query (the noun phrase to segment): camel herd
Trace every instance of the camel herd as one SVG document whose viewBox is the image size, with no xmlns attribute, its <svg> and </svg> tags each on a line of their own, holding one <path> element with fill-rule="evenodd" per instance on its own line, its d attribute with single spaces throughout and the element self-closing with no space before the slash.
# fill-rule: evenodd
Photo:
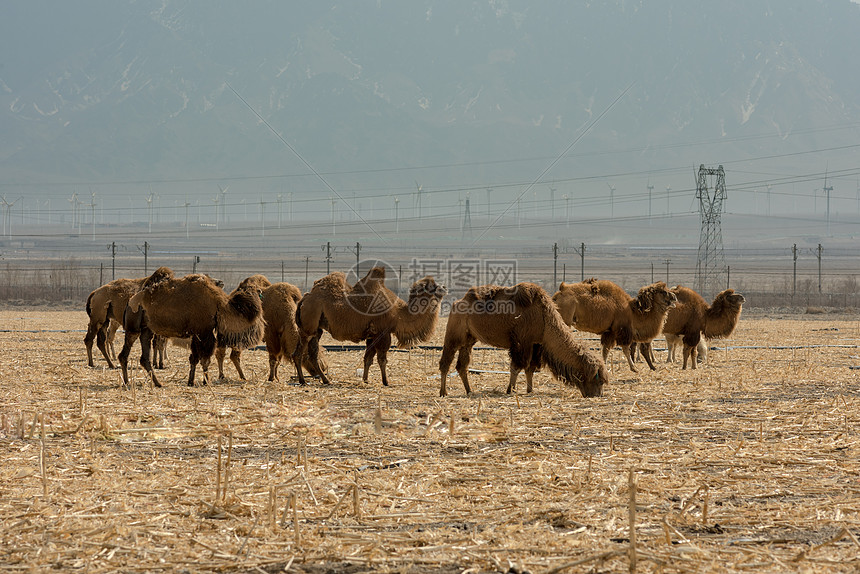
<svg viewBox="0 0 860 574">
<path fill-rule="evenodd" d="M 301 385 L 307 384 L 303 370 L 328 385 L 327 362 L 319 339 L 325 331 L 338 341 L 365 342 L 363 382 L 368 383 L 368 373 L 375 358 L 381 372 L 382 384 L 388 386 L 387 357 L 394 336 L 402 349 L 432 338 L 447 290 L 430 275 L 413 283 L 406 302 L 385 286 L 385 268 L 376 266 L 352 286 L 342 271 L 318 279 L 306 295 L 290 283 L 271 283 L 264 275 L 250 275 L 228 294 L 222 283 L 202 273 L 176 277 L 171 269 L 162 266 L 147 278 L 113 280 L 90 293 L 86 305 L 89 322 L 85 342 L 89 366 L 93 367 L 93 342 L 113 369 L 113 337 L 122 325 L 126 340 L 118 357 L 125 387 L 128 383 L 128 358 L 135 341 L 141 340 L 140 364 L 160 388 L 152 363 L 153 352 L 161 369 L 168 339 L 190 349 L 188 385 L 194 386 L 197 364 L 201 367 L 203 384 L 209 383 L 208 368 L 214 353 L 217 359 L 220 379 L 224 378 L 223 364 L 227 348 L 241 380 L 245 379 L 241 364 L 241 352 L 264 341 L 269 355 L 269 381 L 277 380 L 279 361 L 292 362 Z M 456 369 L 468 395 L 472 392 L 468 376 L 472 349 L 477 342 L 508 350 L 510 365 L 509 393 L 514 392 L 519 372 L 525 371 L 527 392 L 533 392 L 533 373 L 545 365 L 556 379 L 577 388 L 584 397 L 600 397 L 608 380 L 606 363 L 612 348 L 620 346 L 630 369 L 636 372 L 635 359 L 637 349 L 651 369 L 655 369 L 652 340 L 664 333 L 669 351 L 668 362 L 672 362 L 676 348 L 683 346 L 683 370 L 689 359 L 694 370 L 706 349 L 705 340 L 730 336 L 738 322 L 745 298 L 731 289 L 720 292 L 710 305 L 694 290 L 679 285 L 670 289 L 663 281 L 642 287 L 634 298 L 612 281 L 591 279 L 576 283 L 562 282 L 554 296 L 532 282 L 507 287 L 488 285 L 473 287 L 452 305 L 445 332 L 439 367 L 441 379 L 440 396 L 447 396 L 447 376 L 456 354 Z M 574 330 L 600 335 L 602 354 L 593 353 L 574 337 Z"/>
</svg>

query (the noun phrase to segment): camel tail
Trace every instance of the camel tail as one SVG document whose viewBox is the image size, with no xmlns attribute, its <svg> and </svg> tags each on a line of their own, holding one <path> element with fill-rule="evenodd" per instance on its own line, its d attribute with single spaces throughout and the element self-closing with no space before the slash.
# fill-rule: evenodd
<svg viewBox="0 0 860 574">
<path fill-rule="evenodd" d="M 555 377 L 564 383 L 578 388 L 584 397 L 602 396 L 603 385 L 609 381 L 602 359 L 596 354 L 587 349 L 574 339 L 571 331 L 567 328 L 548 295 L 544 304 L 544 337 L 542 345 L 543 361 Z"/>
<path fill-rule="evenodd" d="M 93 296 L 94 293 L 90 293 L 87 299 L 86 304 L 86 311 L 88 316 L 91 316 L 92 312 L 91 304 Z"/>
<path fill-rule="evenodd" d="M 238 349 L 250 348 L 260 343 L 264 335 L 265 327 L 260 299 L 256 292 L 239 290 L 231 294 L 225 310 L 219 313 L 217 319 L 217 338 L 220 345 Z"/>
</svg>

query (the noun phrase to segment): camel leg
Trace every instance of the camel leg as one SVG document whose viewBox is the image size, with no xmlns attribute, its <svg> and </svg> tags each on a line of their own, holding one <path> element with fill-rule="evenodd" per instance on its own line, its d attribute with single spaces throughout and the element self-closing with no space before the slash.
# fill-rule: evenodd
<svg viewBox="0 0 860 574">
<path fill-rule="evenodd" d="M 374 345 L 374 339 L 366 339 L 366 347 L 363 364 L 364 366 L 362 378 L 364 384 L 368 384 L 368 377 L 370 368 L 373 362 L 373 360 L 377 352 L 377 350 Z"/>
<path fill-rule="evenodd" d="M 87 332 L 84 340 L 87 352 L 88 362 L 88 367 L 94 367 L 92 350 L 94 341 L 96 336 L 97 327 L 91 322 L 88 326 Z"/>
<path fill-rule="evenodd" d="M 527 385 L 527 393 L 533 393 L 533 378 L 534 372 L 540 369 L 542 358 L 542 349 L 540 345 L 534 345 L 529 363 L 525 370 L 526 381 Z"/>
<path fill-rule="evenodd" d="M 517 378 L 520 372 L 529 365 L 531 364 L 531 359 L 532 351 L 531 347 L 526 349 L 522 348 L 518 341 L 512 340 L 509 350 L 510 362 L 510 376 L 509 385 L 506 391 L 507 395 L 515 391 Z"/>
<path fill-rule="evenodd" d="M 279 358 L 277 354 L 273 353 L 269 353 L 269 364 L 270 370 L 268 378 L 268 381 L 272 382 L 278 379 L 277 374 L 279 362 Z"/>
<path fill-rule="evenodd" d="M 652 357 L 652 353 L 651 342 L 641 343 L 639 345 L 641 353 L 646 362 L 651 370 L 656 370 Z"/>
<path fill-rule="evenodd" d="M 215 350 L 215 355 L 219 371 L 218 380 L 226 380 L 224 373 L 224 361 L 226 354 L 226 347 L 218 345 Z"/>
<path fill-rule="evenodd" d="M 109 321 L 109 326 L 107 330 L 107 348 L 112 359 L 116 360 L 117 358 L 114 343 L 116 334 L 120 325 L 115 321 Z"/>
<path fill-rule="evenodd" d="M 103 323 L 96 333 L 96 343 L 108 364 L 109 368 L 113 369 L 115 366 L 110 357 L 106 346 L 108 335 L 109 321 L 104 323 Z"/>
<path fill-rule="evenodd" d="M 122 369 L 123 387 L 129 387 L 128 366 L 128 359 L 131 350 L 135 342 L 139 337 L 139 333 L 131 330 L 126 330 L 125 333 L 124 344 L 119 354 L 118 359 Z"/>
<path fill-rule="evenodd" d="M 308 342 L 309 338 L 300 331 L 297 343 L 291 358 L 295 368 L 300 385 L 304 386 L 307 384 L 302 369 L 302 361 L 305 354 L 308 353 L 310 361 L 313 361 L 317 359 L 311 356 L 312 354 L 309 350 Z"/>
<path fill-rule="evenodd" d="M 470 395 L 472 391 L 470 385 L 468 378 L 468 369 L 471 358 L 472 348 L 476 341 L 470 340 L 459 349 L 458 358 L 456 365 L 456 369 L 463 383 L 466 394 Z"/>
<path fill-rule="evenodd" d="M 387 371 L 386 367 L 387 365 L 387 354 L 391 344 L 391 337 L 390 333 L 386 333 L 379 337 L 376 344 L 377 348 L 377 362 L 381 371 L 383 386 L 388 386 Z"/>
<path fill-rule="evenodd" d="M 162 387 L 162 384 L 158 380 L 153 370 L 150 357 L 152 348 L 153 332 L 147 327 L 142 329 L 140 336 L 141 348 L 141 356 L 139 360 L 141 366 L 150 376 L 155 387 Z"/>
<path fill-rule="evenodd" d="M 240 380 L 247 380 L 242 369 L 240 360 L 241 356 L 241 349 L 232 349 L 230 357 L 231 361 L 234 365 L 238 373 Z"/>
<path fill-rule="evenodd" d="M 631 358 L 631 345 L 624 345 L 622 347 L 624 355 L 632 372 L 638 372 Z"/>
<path fill-rule="evenodd" d="M 454 345 L 444 344 L 439 366 L 440 370 L 441 381 L 440 390 L 440 397 L 444 397 L 447 396 L 447 375 L 457 349 Z M 468 381 L 465 379 L 466 392 L 469 393 Z"/>
</svg>

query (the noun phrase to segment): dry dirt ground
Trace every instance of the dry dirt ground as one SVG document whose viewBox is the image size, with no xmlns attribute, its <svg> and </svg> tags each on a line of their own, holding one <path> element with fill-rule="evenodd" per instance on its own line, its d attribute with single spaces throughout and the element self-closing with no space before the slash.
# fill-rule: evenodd
<svg viewBox="0 0 860 574">
<path fill-rule="evenodd" d="M 855 315 L 776 315 L 746 310 L 732 339 L 714 344 L 707 366 L 693 371 L 660 362 L 656 372 L 631 373 L 615 351 L 611 381 L 602 398 L 587 399 L 540 372 L 533 395 L 526 395 L 523 380 L 513 396 L 505 395 L 507 360 L 503 351 L 476 350 L 472 367 L 491 372 L 473 375 L 474 396 L 466 398 L 458 378 L 449 380 L 450 397 L 438 398 L 437 349 L 391 353 L 389 367 L 392 386 L 382 389 L 375 364 L 369 386 L 360 383 L 361 351 L 329 352 L 333 385 L 296 386 L 291 366 L 281 366 L 281 382 L 267 383 L 267 354 L 260 350 L 244 352 L 246 382 L 237 381 L 233 366 L 227 366 L 228 380 L 200 388 L 187 388 L 187 351 L 172 347 L 162 389 L 153 389 L 139 367 L 133 370 L 134 390 L 121 390 L 119 373 L 97 356 L 95 369 L 86 367 L 83 310 L 6 308 L 0 312 L 0 572 L 526 572 L 784 572 L 857 571 L 860 566 L 860 370 L 860 322 Z M 440 344 L 444 321 L 432 343 Z"/>
</svg>

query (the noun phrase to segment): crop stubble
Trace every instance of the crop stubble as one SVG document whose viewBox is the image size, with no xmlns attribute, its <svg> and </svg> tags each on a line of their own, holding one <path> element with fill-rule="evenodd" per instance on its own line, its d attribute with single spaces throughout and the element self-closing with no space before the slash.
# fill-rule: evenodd
<svg viewBox="0 0 860 574">
<path fill-rule="evenodd" d="M 280 366 L 281 382 L 267 383 L 267 354 L 260 350 L 242 353 L 248 382 L 238 382 L 231 364 L 226 367 L 229 380 L 200 388 L 186 387 L 187 352 L 172 346 L 162 389 L 152 389 L 141 368 L 133 370 L 134 390 L 120 389 L 121 376 L 97 357 L 95 370 L 86 366 L 84 312 L 13 308 L 0 311 L 0 449 L 0 571 L 66 571 L 315 572 L 394 572 L 529 571 L 533 572 L 638 571 L 855 571 L 860 565 L 860 472 L 857 425 L 860 406 L 860 324 L 853 315 L 783 316 L 747 311 L 730 341 L 714 342 L 708 365 L 692 372 L 658 361 L 657 372 L 630 373 L 616 349 L 611 381 L 601 399 L 584 399 L 543 372 L 536 376 L 536 393 L 506 396 L 508 360 L 503 350 L 475 350 L 471 367 L 493 372 L 473 375 L 476 396 L 465 398 L 458 377 L 448 382 L 453 396 L 438 398 L 438 350 L 389 353 L 390 388 L 382 388 L 374 364 L 369 387 L 361 384 L 362 351 L 328 353 L 334 385 L 299 387 L 290 378 L 292 366 Z M 441 344 L 444 320 L 432 343 Z"/>
</svg>

